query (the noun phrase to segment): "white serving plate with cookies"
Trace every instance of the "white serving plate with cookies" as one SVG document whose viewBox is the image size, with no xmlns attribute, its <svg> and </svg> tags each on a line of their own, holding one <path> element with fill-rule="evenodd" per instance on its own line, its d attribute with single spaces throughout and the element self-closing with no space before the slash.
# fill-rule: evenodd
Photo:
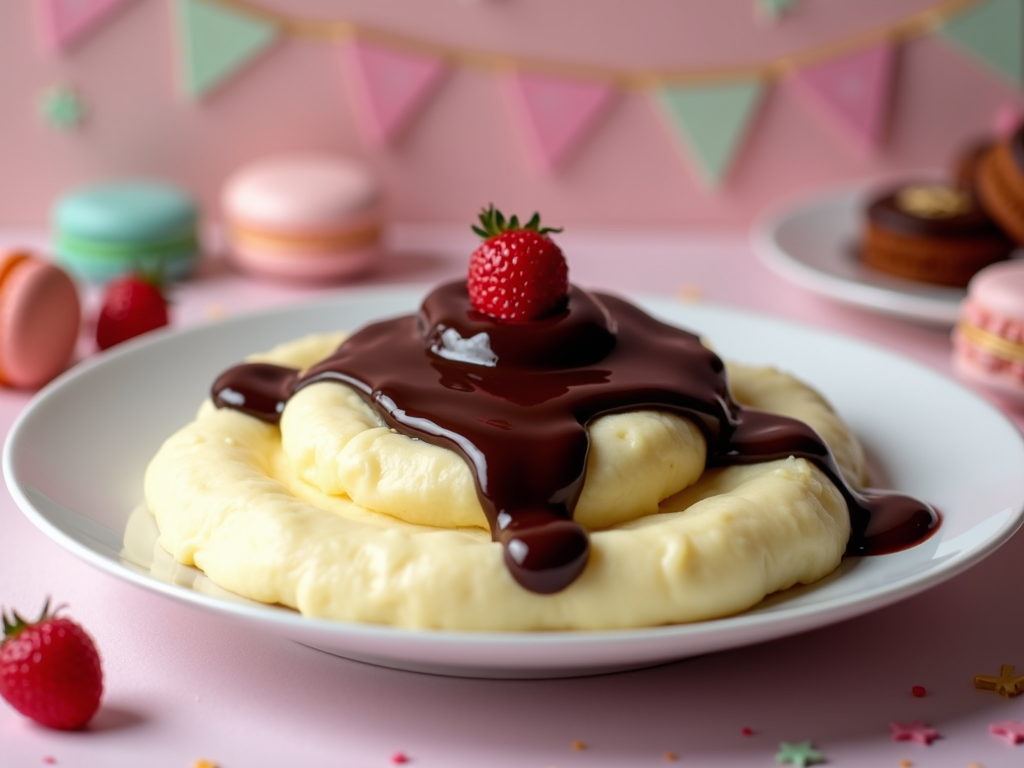
<svg viewBox="0 0 1024 768">
<path fill-rule="evenodd" d="M 817 294 L 852 305 L 927 324 L 949 327 L 957 321 L 960 305 L 966 294 L 964 289 L 916 282 L 878 272 L 863 264 L 856 255 L 863 225 L 863 213 L 873 194 L 887 185 L 884 181 L 876 180 L 828 189 L 784 202 L 761 215 L 751 229 L 751 244 L 754 251 L 768 267 L 787 280 Z M 912 178 L 928 178 L 935 175 L 935 171 L 916 174 Z"/>
<path fill-rule="evenodd" d="M 355 328 L 371 320 L 413 311 L 428 289 L 418 286 L 346 292 L 326 301 L 270 311 L 185 330 L 161 332 L 122 346 L 73 369 L 42 390 L 23 412 L 9 434 L 3 458 L 6 483 L 22 511 L 51 538 L 92 565 L 146 589 L 212 612 L 240 626 L 253 626 L 344 657 L 400 669 L 463 676 L 523 678 L 583 675 L 640 667 L 772 639 L 851 618 L 911 596 L 957 574 L 991 553 L 1019 527 L 1024 509 L 1024 440 L 1011 422 L 978 396 L 938 373 L 863 342 L 725 308 L 648 297 L 638 302 L 659 318 L 706 335 L 723 356 L 754 364 L 774 364 L 818 388 L 851 426 L 870 454 L 877 486 L 895 488 L 931 502 L 944 515 L 940 531 L 922 545 L 884 557 L 845 559 L 838 570 L 819 583 L 778 593 L 741 615 L 691 624 L 624 631 L 509 633 L 418 631 L 305 618 L 291 610 L 244 600 L 213 585 L 200 571 L 177 564 L 159 548 L 154 522 L 141 503 L 144 467 L 166 437 L 192 418 L 216 375 L 245 356 L 304 334 Z"/>
</svg>

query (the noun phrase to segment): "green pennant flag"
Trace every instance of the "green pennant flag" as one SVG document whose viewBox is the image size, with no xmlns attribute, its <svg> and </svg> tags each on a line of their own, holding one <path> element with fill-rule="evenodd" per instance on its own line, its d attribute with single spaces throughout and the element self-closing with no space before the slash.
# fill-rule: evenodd
<svg viewBox="0 0 1024 768">
<path fill-rule="evenodd" d="M 988 66 L 1008 78 L 1016 87 L 1024 87 L 1024 0 L 986 0 L 947 21 L 941 28 L 942 34 Z"/>
<path fill-rule="evenodd" d="M 758 78 L 705 86 L 664 88 L 659 91 L 658 97 L 676 131 L 683 136 L 704 182 L 712 188 L 720 186 L 726 175 L 759 103 L 764 87 Z"/>
<path fill-rule="evenodd" d="M 264 51 L 278 39 L 279 31 L 274 25 L 263 20 L 205 0 L 178 0 L 177 9 L 183 82 L 187 95 L 194 100 L 199 100 L 209 91 L 219 85 Z"/>
<path fill-rule="evenodd" d="M 786 14 L 794 10 L 798 0 L 755 0 L 755 9 L 758 16 L 763 19 L 769 22 L 777 22 Z"/>
</svg>

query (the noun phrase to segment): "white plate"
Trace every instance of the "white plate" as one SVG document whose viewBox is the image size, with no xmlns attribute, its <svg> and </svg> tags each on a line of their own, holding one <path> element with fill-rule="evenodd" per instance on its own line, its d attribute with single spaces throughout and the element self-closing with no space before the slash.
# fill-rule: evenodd
<svg viewBox="0 0 1024 768">
<path fill-rule="evenodd" d="M 811 291 L 840 301 L 931 324 L 950 326 L 956 322 L 965 293 L 963 289 L 930 285 L 888 276 L 864 266 L 855 254 L 862 227 L 862 213 L 873 190 L 880 189 L 879 183 L 863 184 L 825 192 L 784 204 L 759 218 L 752 229 L 752 247 L 768 266 L 786 279 Z"/>
<path fill-rule="evenodd" d="M 192 417 L 216 374 L 248 354 L 305 333 L 352 328 L 372 318 L 412 311 L 425 291 L 418 287 L 354 292 L 327 302 L 294 307 L 157 336 L 148 342 L 130 343 L 69 372 L 38 394 L 13 426 L 4 450 L 4 474 L 13 496 L 29 518 L 54 540 L 93 565 L 147 589 L 342 656 L 402 669 L 484 677 L 536 677 L 575 675 L 638 667 L 761 641 L 817 627 L 873 610 L 931 587 L 982 559 L 1007 539 L 1020 524 L 1024 499 L 1024 440 L 1013 425 L 985 401 L 933 371 L 863 343 L 724 308 L 652 299 L 641 302 L 661 318 L 706 334 L 725 356 L 757 364 L 773 362 L 821 388 L 853 427 L 890 485 L 930 501 L 945 515 L 940 531 L 923 545 L 889 556 L 846 560 L 836 574 L 816 585 L 780 593 L 743 615 L 695 624 L 613 632 L 471 633 L 402 630 L 307 619 L 291 611 L 235 599 L 214 588 L 194 570 L 147 559 L 154 534 L 136 514 L 126 541 L 129 519 L 141 501 L 143 468 L 163 440 Z"/>
</svg>

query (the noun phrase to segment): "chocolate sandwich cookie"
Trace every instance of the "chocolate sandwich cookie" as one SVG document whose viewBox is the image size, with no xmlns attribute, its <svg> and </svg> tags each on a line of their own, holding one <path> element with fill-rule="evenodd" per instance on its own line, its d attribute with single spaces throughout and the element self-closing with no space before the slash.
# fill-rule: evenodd
<svg viewBox="0 0 1024 768">
<path fill-rule="evenodd" d="M 874 199 L 867 208 L 865 234 L 861 256 L 864 263 L 876 270 L 907 279 L 941 285 L 963 287 L 977 271 L 990 264 L 1008 258 L 1015 245 L 989 217 L 972 194 L 958 185 L 936 182 L 920 182 L 901 186 Z"/>
<path fill-rule="evenodd" d="M 953 177 L 956 183 L 976 195 L 978 194 L 978 181 L 985 156 L 994 148 L 996 142 L 992 139 L 983 139 L 964 146 L 953 158 L 952 169 Z"/>
<path fill-rule="evenodd" d="M 981 203 L 989 214 L 1007 234 L 1019 243 L 1024 243 L 1024 126 L 996 145 L 992 151 L 986 154 L 982 162 L 978 179 L 978 190 Z"/>
</svg>

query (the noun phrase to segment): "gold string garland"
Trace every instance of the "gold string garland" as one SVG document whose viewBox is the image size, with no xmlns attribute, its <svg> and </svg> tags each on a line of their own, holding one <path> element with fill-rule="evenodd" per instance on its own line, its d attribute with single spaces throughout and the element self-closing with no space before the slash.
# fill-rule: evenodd
<svg viewBox="0 0 1024 768">
<path fill-rule="evenodd" d="M 499 72 L 520 71 L 606 82 L 621 89 L 646 90 L 654 87 L 703 84 L 742 79 L 772 80 L 783 77 L 794 71 L 874 44 L 886 42 L 895 44 L 932 33 L 946 21 L 982 0 L 944 0 L 888 25 L 865 31 L 756 65 L 710 69 L 631 70 L 489 52 L 471 48 L 434 43 L 347 20 L 320 20 L 300 18 L 266 8 L 248 0 L 208 0 L 271 24 L 285 35 L 336 42 L 357 39 L 413 54 L 439 59 L 453 65 Z"/>
</svg>

